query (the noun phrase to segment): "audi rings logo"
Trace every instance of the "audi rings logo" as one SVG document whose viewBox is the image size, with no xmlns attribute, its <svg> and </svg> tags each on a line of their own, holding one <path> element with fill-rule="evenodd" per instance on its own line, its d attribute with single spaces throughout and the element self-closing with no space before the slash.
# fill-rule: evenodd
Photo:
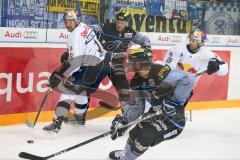
<svg viewBox="0 0 240 160">
<path fill-rule="evenodd" d="M 35 31 L 25 31 L 23 35 L 24 38 L 29 39 L 37 39 L 38 35 L 39 34 Z"/>
<path fill-rule="evenodd" d="M 172 42 L 181 42 L 182 38 L 181 36 L 172 36 Z"/>
</svg>

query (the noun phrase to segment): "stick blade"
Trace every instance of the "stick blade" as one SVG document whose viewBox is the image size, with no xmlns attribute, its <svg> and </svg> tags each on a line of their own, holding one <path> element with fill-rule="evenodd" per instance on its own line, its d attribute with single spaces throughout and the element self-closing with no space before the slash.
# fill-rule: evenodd
<svg viewBox="0 0 240 160">
<path fill-rule="evenodd" d="M 20 158 L 28 159 L 33 160 L 47 160 L 45 159 L 47 158 L 38 156 L 25 152 L 20 152 L 19 155 Z"/>
<path fill-rule="evenodd" d="M 32 123 L 28 118 L 26 121 L 26 125 L 31 128 L 34 128 L 34 123 Z"/>
</svg>

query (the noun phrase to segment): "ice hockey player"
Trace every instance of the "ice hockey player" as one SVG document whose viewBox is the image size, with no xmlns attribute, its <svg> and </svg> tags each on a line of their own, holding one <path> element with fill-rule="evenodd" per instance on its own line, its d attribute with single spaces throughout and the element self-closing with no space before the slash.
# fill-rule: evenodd
<svg viewBox="0 0 240 160">
<path fill-rule="evenodd" d="M 115 22 L 96 25 L 91 26 L 105 50 L 112 52 L 113 52 L 111 63 L 111 71 L 109 77 L 111 80 L 119 95 L 119 100 L 121 105 L 122 105 L 126 104 L 129 100 L 129 95 L 125 92 L 128 88 L 129 90 L 129 86 L 126 76 L 124 63 L 126 55 L 126 53 L 128 49 L 132 44 L 132 42 L 139 45 L 146 50 L 151 50 L 151 48 L 150 41 L 148 37 L 142 35 L 141 33 L 134 31 L 132 27 L 128 26 L 128 22 L 130 18 L 130 14 L 125 10 L 121 9 L 117 12 L 116 13 L 115 18 Z"/>
<path fill-rule="evenodd" d="M 228 72 L 228 65 L 226 62 L 222 61 L 220 57 L 215 53 L 203 47 L 207 39 L 206 34 L 205 32 L 198 30 L 200 29 L 194 29 L 189 35 L 189 43 L 187 44 L 182 43 L 172 47 L 164 56 L 164 62 L 173 69 L 178 68 L 185 71 L 193 74 L 201 72 L 205 70 L 207 70 L 207 74 L 210 75 L 216 72 L 219 76 L 223 76 L 227 74 Z"/>
<path fill-rule="evenodd" d="M 228 72 L 228 65 L 226 62 L 222 61 L 220 57 L 215 53 L 203 47 L 205 43 L 207 40 L 206 33 L 198 29 L 196 29 L 191 32 L 190 33 L 188 37 L 189 39 L 189 43 L 187 44 L 182 43 L 174 46 L 164 55 L 164 62 L 173 69 L 177 68 L 193 74 L 202 72 L 203 71 L 207 70 L 207 75 L 211 75 L 216 72 L 219 76 L 223 76 L 227 74 Z M 201 76 L 197 76 L 199 77 L 196 77 L 196 81 L 195 86 L 197 82 Z M 192 96 L 194 92 L 191 92 L 191 97 L 190 95 L 189 99 L 189 101 Z M 187 101 L 186 104 L 184 105 L 187 105 Z"/>
<path fill-rule="evenodd" d="M 72 102 L 75 102 L 76 109 L 76 113 L 75 115 L 80 124 L 84 125 L 85 123 L 86 111 L 88 107 L 88 102 L 89 94 L 93 92 L 98 88 L 99 84 L 104 77 L 110 72 L 110 67 L 109 62 L 111 57 L 110 53 L 103 49 L 94 32 L 85 24 L 80 22 L 80 15 L 75 11 L 67 11 L 63 17 L 64 22 L 67 29 L 71 33 L 68 39 L 67 44 L 68 51 L 61 57 L 62 63 L 60 67 L 52 73 L 49 79 L 49 87 L 61 91 L 62 93 L 56 107 L 55 112 L 55 116 L 56 116 L 51 124 L 43 128 L 44 130 L 57 132 L 60 130 L 62 123 L 67 117 Z"/>
<path fill-rule="evenodd" d="M 162 114 L 148 121 L 141 122 L 135 125 L 133 129 L 130 130 L 128 139 L 124 150 L 117 150 L 110 152 L 109 157 L 114 160 L 135 160 L 140 156 L 148 149 L 162 142 L 176 137 L 183 131 L 185 124 L 184 105 L 194 85 L 195 79 L 194 75 L 177 69 L 171 70 L 169 66 L 167 66 L 152 63 L 152 56 L 151 52 L 147 52 L 142 49 L 135 49 L 129 52 L 129 60 L 135 72 L 135 74 L 130 83 L 130 94 L 137 94 L 135 101 L 131 106 L 124 110 L 122 116 L 118 115 L 114 118 L 111 128 L 113 132 L 111 137 L 113 140 L 120 136 L 122 136 L 127 128 L 117 129 L 119 126 L 124 125 L 139 118 L 140 115 L 144 116 L 151 113 L 162 112 Z"/>
</svg>

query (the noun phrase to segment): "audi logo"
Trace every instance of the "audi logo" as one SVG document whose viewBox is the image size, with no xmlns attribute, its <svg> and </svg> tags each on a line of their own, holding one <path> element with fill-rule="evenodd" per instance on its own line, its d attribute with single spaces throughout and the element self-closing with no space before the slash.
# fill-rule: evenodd
<svg viewBox="0 0 240 160">
<path fill-rule="evenodd" d="M 172 42 L 181 42 L 182 38 L 181 36 L 172 36 Z"/>
<path fill-rule="evenodd" d="M 26 31 L 23 33 L 23 37 L 27 39 L 37 39 L 38 35 L 38 33 L 34 31 Z"/>
</svg>

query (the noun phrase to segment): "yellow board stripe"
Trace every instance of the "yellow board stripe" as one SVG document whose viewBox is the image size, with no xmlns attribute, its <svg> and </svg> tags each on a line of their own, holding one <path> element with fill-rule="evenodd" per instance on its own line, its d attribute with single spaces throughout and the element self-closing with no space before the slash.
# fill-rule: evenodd
<svg viewBox="0 0 240 160">
<path fill-rule="evenodd" d="M 227 108 L 240 107 L 240 100 L 231 100 L 227 101 L 216 101 L 196 102 L 191 102 L 187 105 L 186 110 L 201 110 L 206 109 L 223 108 Z M 25 123 L 27 118 L 33 122 L 35 118 L 36 114 L 36 112 L 31 112 L 29 113 L 10 114 L 4 115 L 0 115 L 0 126 L 11 125 Z M 120 114 L 121 112 L 120 110 L 116 111 L 110 111 L 103 108 L 90 108 L 87 115 L 87 119 L 89 120 L 102 117 L 111 117 L 117 114 Z M 52 120 L 54 115 L 54 112 L 52 111 L 44 111 L 40 114 L 38 122 L 48 122 Z"/>
<path fill-rule="evenodd" d="M 189 109 L 194 110 L 203 110 L 207 109 L 222 108 L 231 108 L 240 107 L 240 100 L 229 100 L 227 101 L 213 101 L 197 102 L 191 102 L 187 105 L 186 109 L 189 110 Z"/>
</svg>

